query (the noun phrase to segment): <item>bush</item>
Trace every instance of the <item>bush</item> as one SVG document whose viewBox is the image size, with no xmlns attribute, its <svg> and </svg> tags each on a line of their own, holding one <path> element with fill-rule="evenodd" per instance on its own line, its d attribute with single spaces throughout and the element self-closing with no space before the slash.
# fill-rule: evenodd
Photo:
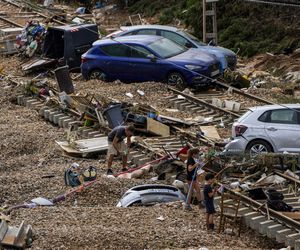
<svg viewBox="0 0 300 250">
<path fill-rule="evenodd" d="M 300 24 L 300 19 L 297 18 L 298 14 L 297 9 L 286 6 L 282 7 L 263 4 L 248 3 L 241 0 L 219 0 L 217 3 L 217 15 L 218 25 L 219 45 L 229 48 L 235 51 L 240 47 L 242 56 L 251 56 L 257 53 L 269 51 L 270 52 L 277 52 L 287 47 L 296 48 L 300 46 L 300 31 L 298 27 Z M 145 0 L 131 0 L 134 2 L 130 7 L 130 11 L 134 13 L 141 13 L 145 15 L 152 16 L 161 13 L 159 16 L 159 22 L 162 24 L 171 24 L 175 18 L 182 20 L 186 26 L 192 29 L 195 36 L 202 37 L 202 0 Z"/>
</svg>

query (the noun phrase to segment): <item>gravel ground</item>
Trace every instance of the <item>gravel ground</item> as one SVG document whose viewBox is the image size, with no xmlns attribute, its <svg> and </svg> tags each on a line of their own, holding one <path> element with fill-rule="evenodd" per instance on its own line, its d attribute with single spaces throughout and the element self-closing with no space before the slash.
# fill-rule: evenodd
<svg viewBox="0 0 300 250">
<path fill-rule="evenodd" d="M 250 230 L 244 230 L 240 238 L 223 234 L 208 234 L 205 228 L 205 212 L 196 208 L 191 212 L 183 211 L 181 204 L 176 203 L 151 207 L 116 208 L 115 206 L 122 194 L 129 188 L 138 184 L 149 183 L 149 180 L 120 180 L 108 179 L 100 175 L 98 183 L 53 207 L 40 207 L 32 209 L 21 209 L 11 212 L 12 225 L 20 224 L 22 220 L 32 225 L 35 234 L 32 249 L 180 249 L 206 247 L 210 249 L 271 249 L 278 248 L 277 244 L 262 237 Z M 75 160 L 83 166 L 95 165 L 102 174 L 105 168 L 105 163 L 101 163 L 97 160 L 75 159 L 64 156 L 55 144 L 55 140 L 64 137 L 64 131 L 46 122 L 39 117 L 37 112 L 12 104 L 9 99 L 17 93 L 2 81 L 0 85 L 0 108 L 1 112 L 0 121 L 1 154 L 0 159 L 0 205 L 14 205 L 29 201 L 33 198 L 39 197 L 52 198 L 67 191 L 63 181 L 63 172 Z M 123 84 L 116 86 L 111 83 L 88 83 L 82 82 L 78 89 L 105 94 L 120 100 L 125 100 L 124 92 L 130 92 L 135 93 L 137 89 L 143 90 L 147 96 L 138 98 L 147 98 L 147 103 L 152 103 L 156 106 L 164 105 L 161 99 L 157 99 L 158 95 L 165 95 L 164 85 L 151 83 L 127 85 Z M 55 174 L 54 179 L 40 178 L 46 174 Z M 161 215 L 165 219 L 162 221 L 156 219 Z"/>
</svg>

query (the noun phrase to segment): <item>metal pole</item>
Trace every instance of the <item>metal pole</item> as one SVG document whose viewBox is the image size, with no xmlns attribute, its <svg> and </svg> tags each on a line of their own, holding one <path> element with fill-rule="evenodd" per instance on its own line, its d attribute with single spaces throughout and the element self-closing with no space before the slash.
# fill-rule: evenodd
<svg viewBox="0 0 300 250">
<path fill-rule="evenodd" d="M 206 0 L 203 0 L 202 6 L 203 12 L 203 29 L 202 34 L 203 32 L 203 42 L 206 43 Z"/>
<path fill-rule="evenodd" d="M 213 32 L 215 36 L 214 39 L 215 44 L 217 45 L 218 40 L 217 33 L 217 11 L 216 2 L 213 2 L 212 4 L 212 8 L 214 12 L 213 19 Z"/>
</svg>

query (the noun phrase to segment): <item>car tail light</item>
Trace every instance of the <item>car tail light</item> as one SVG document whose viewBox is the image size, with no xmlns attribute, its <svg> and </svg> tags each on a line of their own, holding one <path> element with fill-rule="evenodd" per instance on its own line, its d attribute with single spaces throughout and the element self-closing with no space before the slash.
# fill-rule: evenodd
<svg viewBox="0 0 300 250">
<path fill-rule="evenodd" d="M 236 136 L 240 136 L 244 134 L 243 133 L 247 130 L 248 127 L 243 125 L 237 125 L 235 128 L 235 132 Z"/>
<path fill-rule="evenodd" d="M 88 59 L 84 57 L 81 58 L 81 63 L 84 63 L 88 61 Z"/>
</svg>

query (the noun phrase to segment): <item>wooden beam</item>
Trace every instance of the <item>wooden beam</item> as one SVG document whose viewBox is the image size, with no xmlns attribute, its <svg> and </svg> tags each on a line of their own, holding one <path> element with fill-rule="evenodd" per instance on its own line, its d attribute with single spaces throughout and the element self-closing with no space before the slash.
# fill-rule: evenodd
<svg viewBox="0 0 300 250">
<path fill-rule="evenodd" d="M 19 24 L 7 19 L 0 16 L 0 20 L 1 20 L 5 22 L 13 25 L 17 27 L 23 28 L 23 26 Z"/>
</svg>

